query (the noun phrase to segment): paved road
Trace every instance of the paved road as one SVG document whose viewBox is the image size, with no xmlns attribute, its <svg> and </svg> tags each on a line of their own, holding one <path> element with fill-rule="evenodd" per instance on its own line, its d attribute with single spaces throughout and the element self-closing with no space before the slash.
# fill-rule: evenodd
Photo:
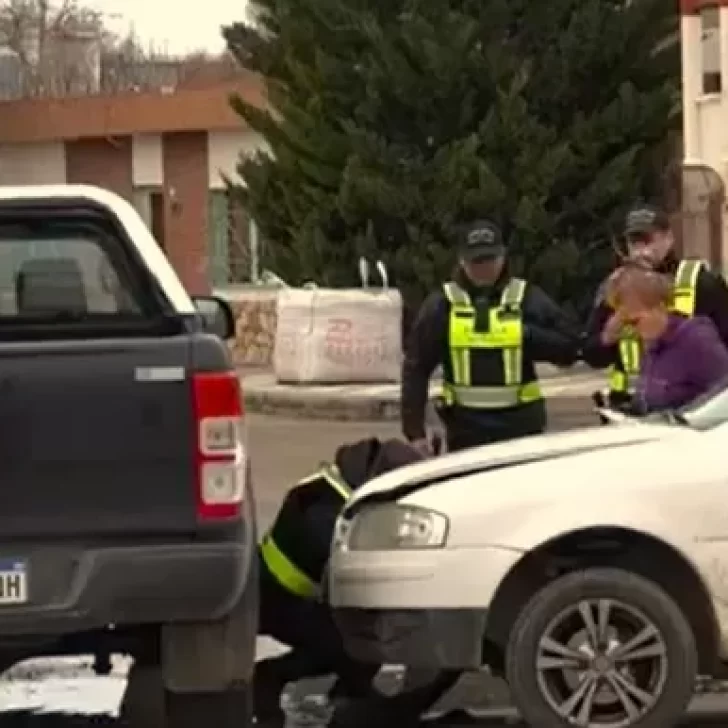
<svg viewBox="0 0 728 728">
<path fill-rule="evenodd" d="M 297 419 L 289 420 L 252 414 L 249 418 L 249 446 L 254 459 L 254 473 L 258 513 L 263 529 L 268 525 L 286 488 L 311 470 L 317 463 L 330 457 L 337 444 L 374 434 L 384 437 L 397 436 L 397 427 L 393 423 L 313 422 Z M 12 702 L 18 707 L 18 699 L 28 706 L 44 704 L 55 713 L 30 716 L 27 712 L 15 711 L 0 714 L 0 721 L 4 728 L 89 728 L 106 725 L 122 728 L 118 722 L 98 716 L 68 715 L 78 709 L 98 713 L 115 709 L 123 690 L 123 669 L 117 678 L 74 677 L 65 681 L 43 679 L 17 683 L 12 693 L 0 691 L 0 712 Z M 554 401 L 551 406 L 551 420 L 554 429 L 563 429 L 593 422 L 594 418 L 587 400 L 565 399 Z M 701 704 L 700 715 L 689 720 L 693 727 L 727 724 L 728 699 L 711 698 Z M 477 678 L 470 678 L 453 699 L 457 703 L 483 706 L 483 691 Z M 514 719 L 506 723 L 501 717 L 481 720 L 480 725 L 498 727 L 517 724 Z M 271 645 L 264 645 L 265 653 Z M 447 728 L 457 728 L 453 723 Z"/>
</svg>

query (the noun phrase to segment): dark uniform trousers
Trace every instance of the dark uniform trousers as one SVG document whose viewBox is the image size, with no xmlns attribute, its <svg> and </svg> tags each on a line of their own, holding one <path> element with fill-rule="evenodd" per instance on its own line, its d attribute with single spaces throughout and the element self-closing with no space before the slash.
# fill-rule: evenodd
<svg viewBox="0 0 728 728">
<path fill-rule="evenodd" d="M 282 717 L 280 709 L 280 695 L 286 684 L 308 677 L 336 675 L 337 681 L 334 693 L 352 697 L 367 695 L 379 666 L 357 663 L 348 656 L 329 606 L 319 593 L 325 574 L 336 516 L 352 491 L 336 465 L 324 465 L 318 472 L 302 481 L 287 494 L 270 531 L 259 548 L 260 568 L 260 601 L 259 634 L 269 636 L 292 649 L 289 653 L 257 663 L 255 679 L 256 716 L 260 720 Z"/>
<path fill-rule="evenodd" d="M 448 452 L 452 452 L 482 445 L 493 444 L 527 436 L 542 434 L 546 429 L 547 419 L 544 399 L 503 410 L 485 411 L 481 410 L 469 411 L 463 408 L 440 409 L 439 414 L 445 428 Z"/>
<path fill-rule="evenodd" d="M 366 696 L 372 688 L 372 682 L 379 669 L 379 665 L 368 665 L 356 662 L 348 656 L 328 605 L 320 601 L 303 599 L 287 591 L 270 573 L 261 558 L 259 635 L 268 636 L 292 648 L 289 652 L 258 662 L 255 675 L 256 716 L 261 721 L 279 713 L 281 690 L 286 684 L 307 678 L 335 674 L 339 678 L 334 692 L 353 697 Z"/>
</svg>

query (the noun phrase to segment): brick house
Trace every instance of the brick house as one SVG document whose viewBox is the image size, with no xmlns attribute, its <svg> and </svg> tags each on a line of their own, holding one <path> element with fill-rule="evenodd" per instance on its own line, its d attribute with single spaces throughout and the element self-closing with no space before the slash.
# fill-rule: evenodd
<svg viewBox="0 0 728 728">
<path fill-rule="evenodd" d="M 231 214 L 225 190 L 224 177 L 235 178 L 239 154 L 253 151 L 262 143 L 258 135 L 246 129 L 227 103 L 231 92 L 253 102 L 264 103 L 261 81 L 251 74 L 238 74 L 235 79 L 210 80 L 192 87 L 56 98 L 18 99 L 0 101 L 0 184 L 11 185 L 65 183 L 89 183 L 111 189 L 132 202 L 147 222 L 190 291 L 201 292 L 239 282 L 246 274 L 240 263 L 252 225 L 243 214 Z"/>
</svg>

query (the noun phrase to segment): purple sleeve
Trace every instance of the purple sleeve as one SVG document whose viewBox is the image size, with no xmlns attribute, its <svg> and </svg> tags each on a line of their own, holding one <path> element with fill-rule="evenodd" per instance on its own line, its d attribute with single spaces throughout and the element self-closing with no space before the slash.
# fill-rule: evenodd
<svg viewBox="0 0 728 728">
<path fill-rule="evenodd" d="M 722 380 L 728 377 L 728 350 L 722 341 L 716 327 L 710 319 L 694 319 L 690 339 L 690 360 L 693 364 L 695 383 L 705 391 L 716 385 Z"/>
</svg>

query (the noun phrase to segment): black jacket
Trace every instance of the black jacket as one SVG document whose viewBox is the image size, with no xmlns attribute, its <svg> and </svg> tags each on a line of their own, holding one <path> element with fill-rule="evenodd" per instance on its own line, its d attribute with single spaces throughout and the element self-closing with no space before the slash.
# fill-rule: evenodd
<svg viewBox="0 0 728 728">
<path fill-rule="evenodd" d="M 292 488 L 286 496 L 279 512 L 294 513 L 294 524 L 297 534 L 291 541 L 307 551 L 307 560 L 315 565 L 316 577 L 320 578 L 329 556 L 336 520 L 344 503 L 329 486 L 322 488 L 315 485 L 309 488 L 305 485 Z M 381 474 L 420 460 L 421 456 L 412 448 L 404 442 L 392 440 L 382 442 L 375 437 L 340 446 L 336 453 L 334 461 L 343 479 L 351 490 L 355 491 L 368 481 Z M 296 564 L 297 553 L 285 553 Z"/>
<path fill-rule="evenodd" d="M 449 355 L 448 336 L 450 304 L 441 287 L 425 300 L 410 332 L 403 361 L 401 404 L 403 433 L 410 441 L 425 437 L 425 420 L 429 383 L 434 371 Z M 535 362 L 548 362 L 564 367 L 572 365 L 578 357 L 579 338 L 576 324 L 537 286 L 529 284 L 526 289 L 522 306 L 524 327 L 524 375 L 535 377 L 534 366 Z M 512 277 L 505 271 L 499 282 L 487 291 L 474 287 L 461 273 L 454 278 L 475 300 L 483 301 L 482 306 L 498 306 L 504 288 Z"/>
<path fill-rule="evenodd" d="M 698 275 L 696 286 L 696 306 L 695 315 L 708 317 L 713 321 L 723 342 L 728 346 L 728 287 L 722 275 L 711 271 L 704 267 Z M 613 313 L 613 309 L 607 304 L 602 294 L 603 285 L 598 294 L 584 334 L 582 355 L 584 360 L 593 368 L 604 368 L 616 363 L 619 357 L 618 345 L 604 346 L 601 341 L 601 335 L 605 325 Z M 674 276 L 681 261 L 676 256 L 669 256 L 663 264 L 658 268 L 659 272 Z"/>
</svg>

